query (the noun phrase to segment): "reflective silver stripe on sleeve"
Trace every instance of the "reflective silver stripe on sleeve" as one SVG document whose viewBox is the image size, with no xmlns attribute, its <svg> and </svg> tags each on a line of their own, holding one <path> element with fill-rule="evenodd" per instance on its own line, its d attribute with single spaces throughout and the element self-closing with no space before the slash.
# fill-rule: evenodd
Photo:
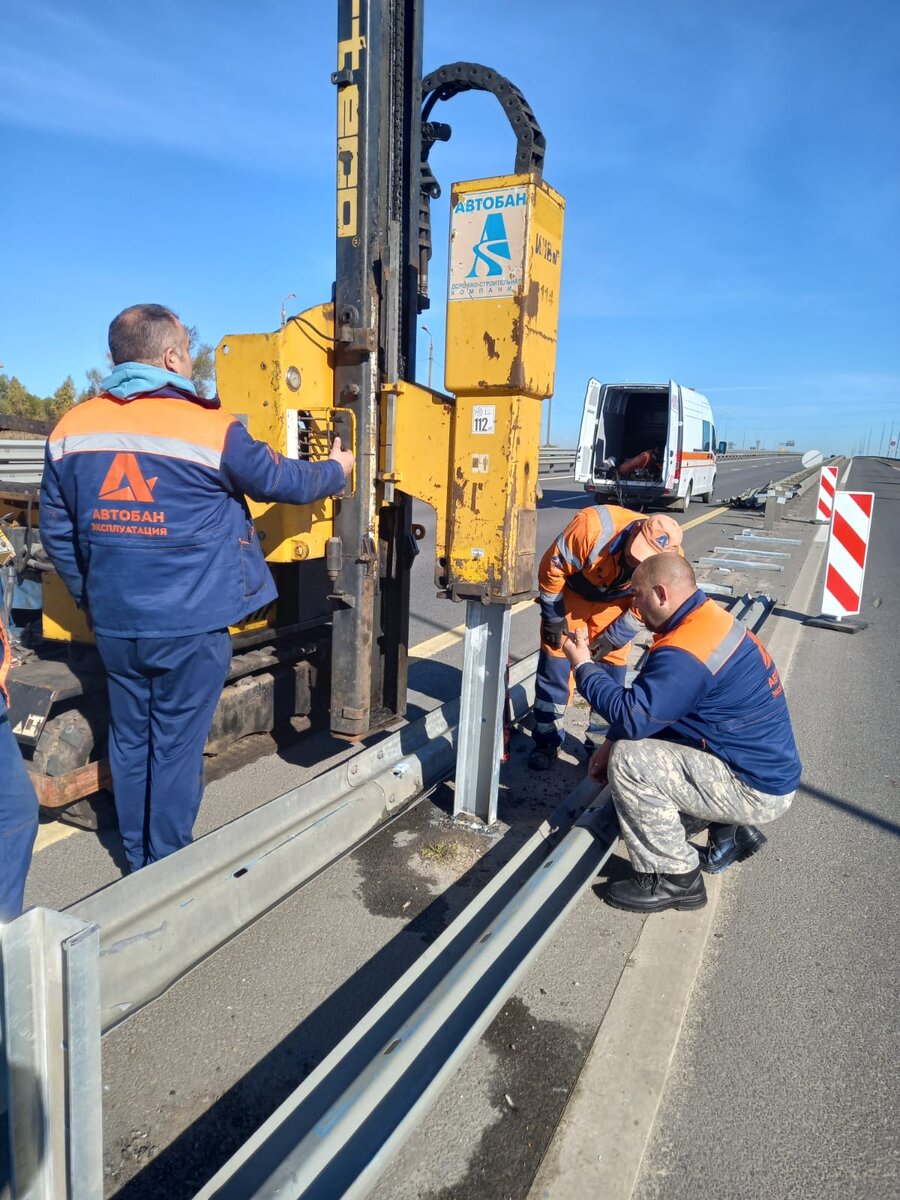
<svg viewBox="0 0 900 1200">
<path fill-rule="evenodd" d="M 745 629 L 734 620 L 731 630 L 722 641 L 710 655 L 705 664 L 712 674 L 716 674 L 739 646 L 744 638 L 746 633 Z"/>
<path fill-rule="evenodd" d="M 617 627 L 630 632 L 632 637 L 636 636 L 637 634 L 645 631 L 645 627 L 641 621 L 629 610 L 620 617 L 615 623 Z"/>
<path fill-rule="evenodd" d="M 543 604 L 555 606 L 558 602 L 563 600 L 563 596 L 562 593 L 550 593 L 540 589 L 539 596 L 539 601 Z"/>
<path fill-rule="evenodd" d="M 595 641 L 590 643 L 590 650 L 595 651 L 603 648 L 605 654 L 621 648 L 631 642 L 638 633 L 645 632 L 645 627 L 629 610 L 604 629 Z"/>
<path fill-rule="evenodd" d="M 127 432 L 111 433 L 66 434 L 61 440 L 49 444 L 51 456 L 55 462 L 67 454 L 82 452 L 122 452 L 147 453 L 191 462 L 216 469 L 220 466 L 221 452 L 214 449 L 181 439 Z"/>
<path fill-rule="evenodd" d="M 592 568 L 615 534 L 613 521 L 606 507 L 598 505 L 597 510 L 600 526 L 600 531 L 585 565 L 587 569 Z"/>
<path fill-rule="evenodd" d="M 556 541 L 556 551 L 560 558 L 573 570 L 581 570 L 583 565 L 580 559 L 573 551 L 571 547 L 565 541 L 561 534 Z"/>
</svg>

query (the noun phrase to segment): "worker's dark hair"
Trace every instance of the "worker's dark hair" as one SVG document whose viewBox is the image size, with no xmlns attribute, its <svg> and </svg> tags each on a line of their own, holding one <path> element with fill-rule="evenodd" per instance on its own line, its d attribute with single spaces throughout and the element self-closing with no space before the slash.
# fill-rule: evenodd
<svg viewBox="0 0 900 1200">
<path fill-rule="evenodd" d="M 114 365 L 133 361 L 157 365 L 161 362 L 164 352 L 175 344 L 182 328 L 180 320 L 174 312 L 160 304 L 137 304 L 125 309 L 114 318 L 109 327 L 108 341 L 110 355 Z"/>
<path fill-rule="evenodd" d="M 634 572 L 633 578 L 639 578 L 641 583 L 654 587 L 660 584 L 670 587 L 674 586 L 690 591 L 696 590 L 696 578 L 691 563 L 686 559 L 677 554 L 665 553 L 650 556 L 638 565 Z"/>
</svg>

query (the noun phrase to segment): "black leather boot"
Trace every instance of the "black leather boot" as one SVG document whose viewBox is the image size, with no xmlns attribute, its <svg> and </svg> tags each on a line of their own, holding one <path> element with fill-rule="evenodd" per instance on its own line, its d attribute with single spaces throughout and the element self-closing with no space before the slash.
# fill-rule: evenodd
<svg viewBox="0 0 900 1200">
<path fill-rule="evenodd" d="M 535 744 L 531 750 L 528 761 L 529 769 L 535 771 L 546 771 L 552 768 L 559 754 L 559 747 L 554 745 L 545 745 Z"/>
<path fill-rule="evenodd" d="M 712 874 L 720 873 L 736 862 L 742 861 L 757 852 L 768 840 L 758 828 L 751 825 L 741 825 L 710 823 L 709 828 L 709 842 L 707 847 L 698 849 L 701 868 L 706 872 Z"/>
<path fill-rule="evenodd" d="M 686 874 L 674 874 L 636 873 L 632 878 L 612 883 L 603 899 L 613 907 L 644 913 L 660 911 L 671 908 L 682 909 L 691 909 L 703 907 L 707 901 L 705 886 L 699 867 Z"/>
</svg>

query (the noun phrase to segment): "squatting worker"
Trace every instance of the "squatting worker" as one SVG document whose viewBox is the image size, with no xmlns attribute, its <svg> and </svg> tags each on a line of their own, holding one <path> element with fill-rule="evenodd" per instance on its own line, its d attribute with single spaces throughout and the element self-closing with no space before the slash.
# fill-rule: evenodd
<svg viewBox="0 0 900 1200">
<path fill-rule="evenodd" d="M 8 719 L 8 696 L 5 685 L 11 659 L 9 645 L 4 627 L 0 620 L 0 925 L 21 914 L 26 879 L 38 826 L 38 801 Z"/>
<path fill-rule="evenodd" d="M 612 679 L 624 685 L 629 644 L 642 627 L 632 609 L 631 577 L 636 565 L 653 554 L 682 552 L 682 530 L 675 520 L 665 515 L 646 516 L 618 506 L 599 504 L 581 510 L 545 552 L 540 565 L 538 581 L 541 616 L 541 648 L 536 677 L 534 713 L 535 725 L 529 765 L 533 770 L 549 770 L 564 740 L 562 722 L 573 692 L 571 672 L 562 649 L 565 633 L 583 629 L 595 661 L 599 661 Z"/>
<path fill-rule="evenodd" d="M 265 443 L 253 440 L 239 421 L 221 410 L 218 399 L 199 398 L 192 383 L 188 332 L 174 313 L 158 304 L 140 304 L 125 309 L 109 325 L 109 349 L 114 368 L 98 395 L 67 412 L 49 436 L 41 496 L 41 536 L 50 558 L 74 598 L 89 617 L 108 676 L 110 711 L 109 757 L 120 830 L 132 871 L 188 845 L 203 791 L 203 749 L 232 655 L 228 627 L 277 597 L 245 499 L 303 504 L 341 492 L 354 460 L 335 437 L 329 460 L 315 464 L 284 458 Z"/>
<path fill-rule="evenodd" d="M 588 771 L 602 783 L 607 776 L 635 877 L 612 884 L 605 897 L 612 906 L 643 912 L 703 906 L 707 900 L 700 866 L 715 873 L 756 851 L 766 840 L 754 824 L 772 821 L 787 811 L 800 780 L 801 768 L 778 668 L 756 637 L 698 589 L 691 565 L 682 558 L 661 555 L 646 560 L 633 575 L 635 603 L 654 638 L 646 663 L 628 690 L 591 662 L 587 642 L 581 631 L 565 645 L 579 692 L 610 721 L 609 739 L 592 757 Z M 701 856 L 686 838 L 709 824 L 710 844 Z"/>
</svg>

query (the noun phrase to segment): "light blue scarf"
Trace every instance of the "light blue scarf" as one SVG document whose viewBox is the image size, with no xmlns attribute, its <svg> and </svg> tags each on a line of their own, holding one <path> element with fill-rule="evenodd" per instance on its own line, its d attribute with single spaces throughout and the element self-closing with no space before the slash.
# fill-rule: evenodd
<svg viewBox="0 0 900 1200">
<path fill-rule="evenodd" d="M 121 399 L 128 399 L 140 394 L 156 391 L 165 387 L 174 387 L 181 391 L 197 396 L 196 389 L 191 381 L 178 374 L 159 367 L 140 362 L 126 362 L 116 366 L 110 375 L 103 380 L 101 386 L 102 390 Z"/>
</svg>

